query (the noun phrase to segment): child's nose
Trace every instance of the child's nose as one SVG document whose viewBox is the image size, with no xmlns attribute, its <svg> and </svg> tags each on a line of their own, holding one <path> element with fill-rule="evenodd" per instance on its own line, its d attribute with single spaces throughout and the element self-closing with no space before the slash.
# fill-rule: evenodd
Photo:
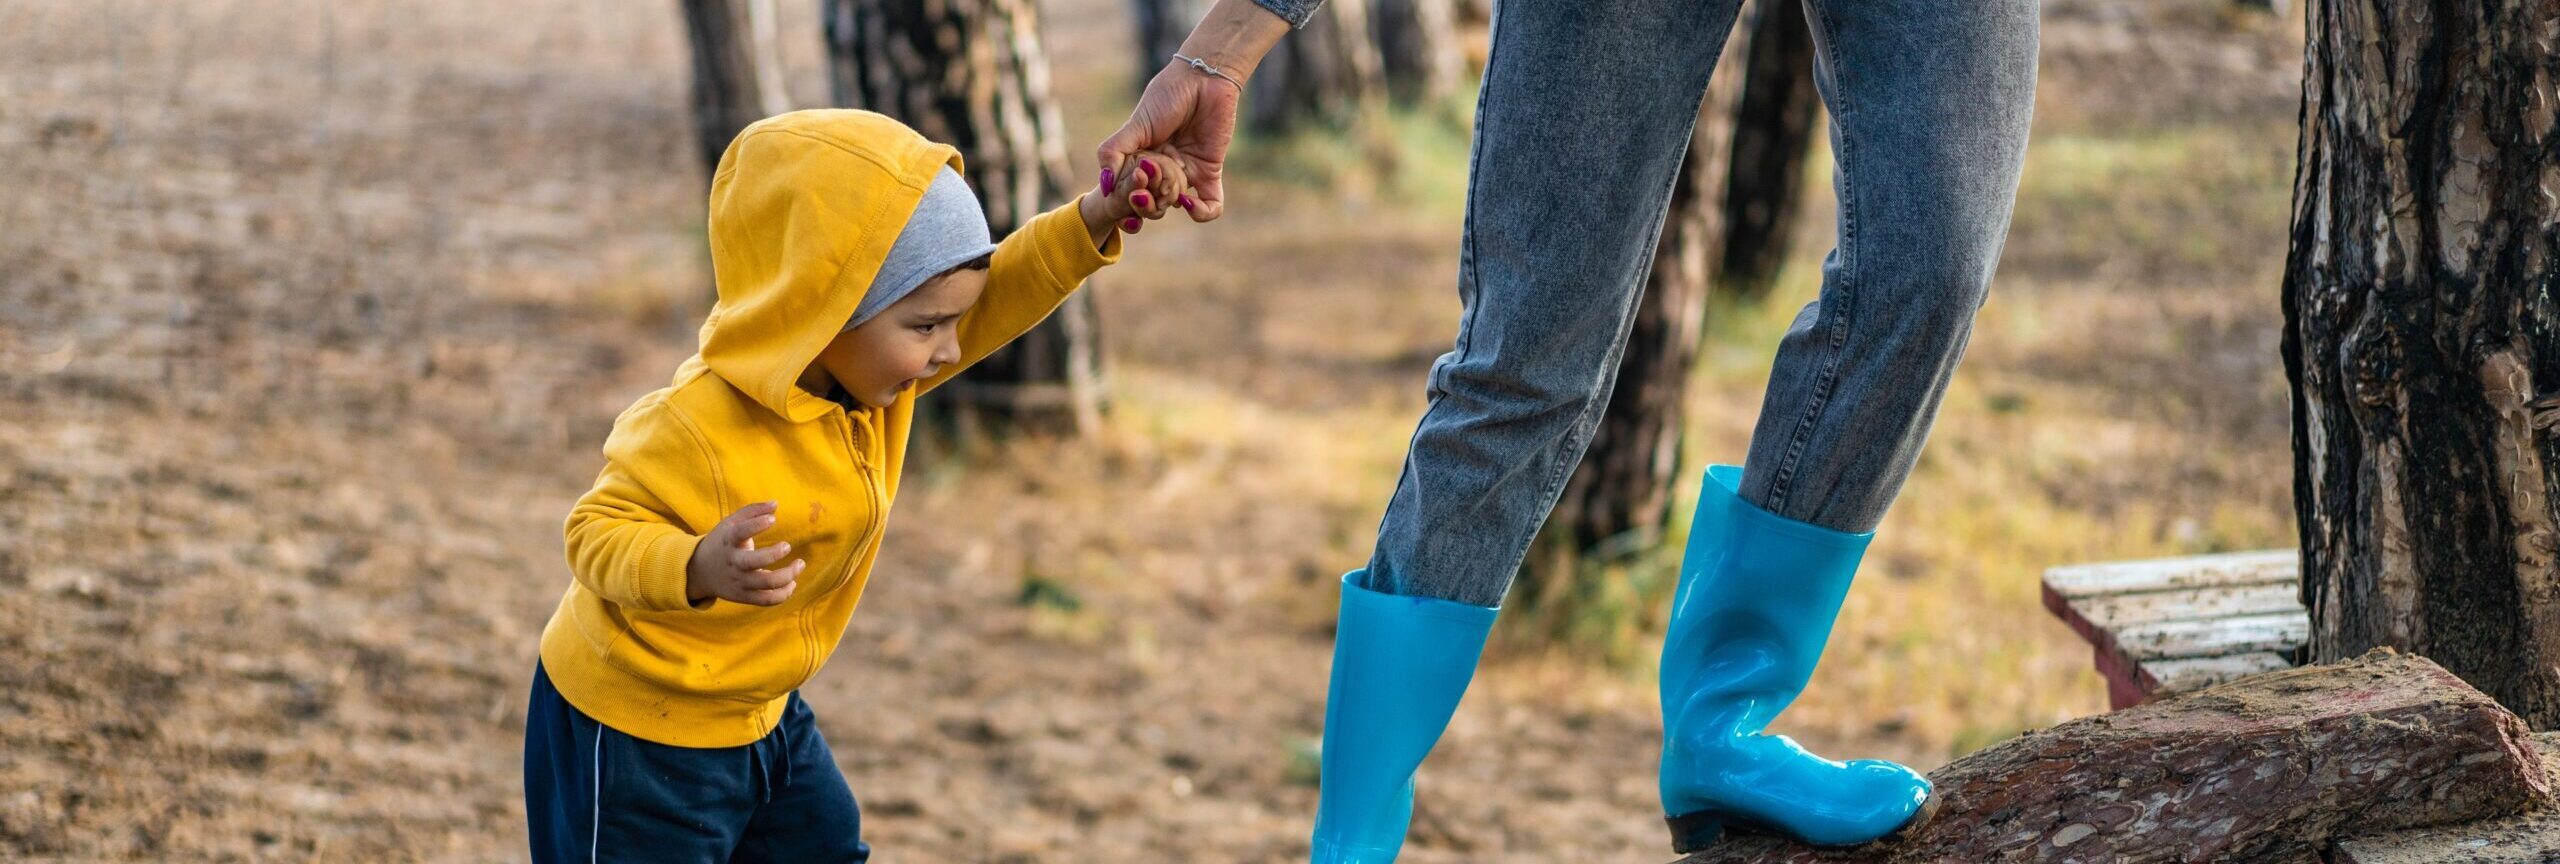
<svg viewBox="0 0 2560 864">
<path fill-rule="evenodd" d="M 947 366 L 958 362 L 960 358 L 960 350 L 956 335 L 947 337 L 938 344 L 931 358 L 937 366 Z"/>
</svg>

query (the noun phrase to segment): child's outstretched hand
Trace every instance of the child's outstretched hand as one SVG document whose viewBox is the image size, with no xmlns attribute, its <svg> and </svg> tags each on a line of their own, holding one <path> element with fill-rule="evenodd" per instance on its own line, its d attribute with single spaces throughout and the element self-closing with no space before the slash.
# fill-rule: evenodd
<svg viewBox="0 0 2560 864">
<path fill-rule="evenodd" d="M 1098 247 L 1109 239 L 1112 228 L 1129 233 L 1137 233 L 1146 221 L 1161 218 L 1177 207 L 1189 209 L 1197 206 L 1178 160 L 1154 151 L 1142 151 L 1130 157 L 1122 176 L 1106 175 L 1104 184 L 1097 194 L 1088 194 L 1083 198 L 1082 213 Z"/>
<path fill-rule="evenodd" d="M 712 597 L 739 603 L 766 606 L 778 605 L 788 599 L 796 588 L 796 578 L 805 566 L 805 560 L 793 560 L 786 566 L 766 570 L 789 554 L 792 546 L 784 541 L 758 550 L 753 537 L 774 525 L 777 502 L 765 502 L 744 506 L 721 522 L 698 542 L 687 565 L 687 600 L 696 603 Z"/>
</svg>

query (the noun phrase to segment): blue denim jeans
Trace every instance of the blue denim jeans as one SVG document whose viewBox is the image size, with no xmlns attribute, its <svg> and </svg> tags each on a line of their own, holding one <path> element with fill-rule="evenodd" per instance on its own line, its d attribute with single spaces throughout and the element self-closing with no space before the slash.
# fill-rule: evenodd
<svg viewBox="0 0 2560 864">
<path fill-rule="evenodd" d="M 1587 444 L 1604 409 L 1711 70 L 1733 25 L 1740 0 L 1502 0 L 1476 119 L 1459 289 L 1464 311 L 1454 346 L 1430 372 L 1428 404 L 1381 526 L 1366 589 L 1496 606 Z M 1823 264 L 1821 292 L 1784 334 L 1747 456 L 1742 497 L 1781 516 L 1851 533 L 1872 530 L 1909 475 L 1984 298 L 2008 227 L 2029 127 L 2039 34 L 2037 0 L 1808 0 L 1818 86 L 1832 119 L 1838 243 Z"/>
</svg>

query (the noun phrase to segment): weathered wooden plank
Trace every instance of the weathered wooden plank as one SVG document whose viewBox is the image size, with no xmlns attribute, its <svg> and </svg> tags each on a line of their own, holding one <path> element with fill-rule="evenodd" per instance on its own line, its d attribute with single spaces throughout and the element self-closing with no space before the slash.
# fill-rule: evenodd
<svg viewBox="0 0 2560 864">
<path fill-rule="evenodd" d="M 2041 595 L 2044 607 L 2086 640 L 2098 645 L 2104 638 L 2103 633 L 2074 606 L 2072 599 L 2060 593 L 2049 583 L 2042 587 Z"/>
<path fill-rule="evenodd" d="M 2048 569 L 2043 580 L 2047 589 L 2065 600 L 2101 595 L 2254 584 L 2299 584 L 2299 554 L 2294 550 L 2260 551 L 2146 560 L 2072 565 Z"/>
<path fill-rule="evenodd" d="M 2078 599 L 2072 606 L 2096 628 L 2110 630 L 2152 622 L 2213 619 L 2299 611 L 2303 609 L 2298 586 L 2292 583 L 2263 584 L 2097 596 Z"/>
<path fill-rule="evenodd" d="M 1768 836 L 1735 836 L 1682 864 L 1856 864 L 1939 862 L 2311 862 L 2338 837 L 2489 818 L 2549 803 L 2553 788 L 2520 720 L 2485 696 L 2425 659 L 2380 650 L 2348 663 L 2274 672 L 2021 736 L 1958 760 L 1931 774 L 1938 799 L 1934 815 L 1893 841 L 1846 850 L 1818 850 Z"/>
<path fill-rule="evenodd" d="M 2298 557 L 2290 550 L 2266 551 L 2056 567 L 2048 571 L 2041 589 L 2045 607 L 2092 645 L 2094 666 L 2108 682 L 2110 707 L 2120 709 L 2139 704 L 2147 694 L 2182 691 L 2277 667 L 2294 657 L 2308 635 L 2308 618 L 2299 600 Z"/>
<path fill-rule="evenodd" d="M 2560 811 L 2546 807 L 2511 817 L 2368 836 L 2337 842 L 2327 860 L 2333 864 L 2437 864 L 2441 862 L 2466 862 L 2470 864 L 2546 864 L 2560 860 Z M 2534 736 L 2542 758 L 2547 782 L 2560 789 L 2560 732 Z"/>
<path fill-rule="evenodd" d="M 2308 613 L 2297 610 L 2291 612 L 2244 616 L 2201 621 L 2167 621 L 2130 626 L 2114 631 L 2114 640 L 2120 652 L 2132 661 L 2218 656 L 2256 652 L 2269 652 L 2289 655 L 2309 638 Z"/>
<path fill-rule="evenodd" d="M 2295 665 L 2288 656 L 2267 652 L 2256 652 L 2226 656 L 2157 660 L 2141 663 L 2139 669 L 2140 686 L 2144 692 L 2161 696 L 2199 689 L 2252 675 L 2282 670 Z"/>
</svg>

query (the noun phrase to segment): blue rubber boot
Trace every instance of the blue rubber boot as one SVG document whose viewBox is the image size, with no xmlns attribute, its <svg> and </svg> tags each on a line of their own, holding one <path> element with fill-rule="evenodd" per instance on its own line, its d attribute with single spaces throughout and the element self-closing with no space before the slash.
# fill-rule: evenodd
<svg viewBox="0 0 2560 864">
<path fill-rule="evenodd" d="M 1836 762 L 1811 754 L 1786 737 L 1762 734 L 1763 728 L 1792 702 L 1812 674 L 1871 534 L 1847 534 L 1777 516 L 1739 498 L 1742 468 L 1720 465 L 1709 468 L 1688 542 L 1659 672 L 1665 736 L 1660 773 L 1661 798 L 1678 852 L 1700 851 L 1731 825 L 1787 835 L 1818 846 L 1852 846 L 1880 839 L 1917 820 L 1930 796 L 1929 782 L 1906 767 L 1883 761 Z"/>
<path fill-rule="evenodd" d="M 1434 599 L 1396 596 L 1358 587 L 1363 570 L 1344 577 L 1321 752 L 1320 800 L 1312 841 L 1312 864 L 1386 864 L 1395 860 L 1405 839 L 1413 805 L 1415 772 L 1441 735 L 1472 678 L 1498 609 Z"/>
</svg>

